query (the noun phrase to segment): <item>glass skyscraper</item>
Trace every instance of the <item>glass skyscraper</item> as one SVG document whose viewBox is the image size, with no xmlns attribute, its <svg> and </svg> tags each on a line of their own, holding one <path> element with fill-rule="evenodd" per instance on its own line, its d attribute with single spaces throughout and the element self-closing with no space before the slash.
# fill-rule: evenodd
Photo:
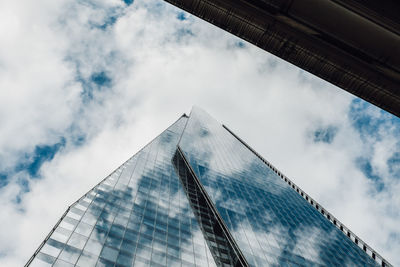
<svg viewBox="0 0 400 267">
<path fill-rule="evenodd" d="M 77 201 L 71 205 L 28 262 L 27 266 L 215 266 L 392 266 L 328 212 L 226 127 L 220 124 L 199 108 L 193 108 L 189 116 L 183 115 L 172 125 Z"/>
</svg>

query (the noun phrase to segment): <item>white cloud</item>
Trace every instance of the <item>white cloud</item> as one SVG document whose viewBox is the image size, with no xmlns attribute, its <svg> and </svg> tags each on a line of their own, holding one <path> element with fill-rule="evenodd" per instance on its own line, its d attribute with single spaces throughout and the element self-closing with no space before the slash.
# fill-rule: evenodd
<svg viewBox="0 0 400 267">
<path fill-rule="evenodd" d="M 12 168 L 24 153 L 32 152 L 37 144 L 55 144 L 61 135 L 67 138 L 67 146 L 41 168 L 41 179 L 31 180 L 29 193 L 24 194 L 20 205 L 12 201 L 19 192 L 18 177 L 29 177 L 26 172 L 15 174 L 8 185 L 0 189 L 1 199 L 0 223 L 4 226 L 0 232 L 0 264 L 6 266 L 19 266 L 25 263 L 66 208 L 70 204 L 133 154 L 195 104 L 200 106 L 229 127 L 347 225 L 353 231 L 394 264 L 399 264 L 396 253 L 400 248 L 400 241 L 392 237 L 399 234 L 399 180 L 390 173 L 387 161 L 398 149 L 398 127 L 391 127 L 392 123 L 400 124 L 398 119 L 388 120 L 379 130 L 380 140 L 376 139 L 376 131 L 363 138 L 354 126 L 349 112 L 352 99 L 350 95 L 246 43 L 244 48 L 234 46 L 238 39 L 192 16 L 183 22 L 177 19 L 178 10 L 160 0 L 138 1 L 128 7 L 119 1 L 56 1 L 41 0 L 34 3 L 28 1 L 0 2 L 0 120 L 2 127 L 0 135 L 0 170 Z M 356 159 L 365 155 L 370 159 L 373 171 L 382 178 L 386 186 L 384 191 L 372 193 L 375 186 L 357 166 Z M 326 127 L 332 125 L 339 129 L 331 144 L 314 143 L 309 135 L 318 127 Z M 111 80 L 111 88 L 102 88 L 93 90 L 93 98 L 83 101 L 82 93 L 95 85 L 90 79 L 93 74 L 104 71 Z M 82 146 L 74 146 L 71 141 L 79 133 L 87 137 Z M 118 18 L 115 24 L 101 28 L 111 14 Z M 373 107 L 367 113 L 374 118 L 381 117 Z"/>
</svg>

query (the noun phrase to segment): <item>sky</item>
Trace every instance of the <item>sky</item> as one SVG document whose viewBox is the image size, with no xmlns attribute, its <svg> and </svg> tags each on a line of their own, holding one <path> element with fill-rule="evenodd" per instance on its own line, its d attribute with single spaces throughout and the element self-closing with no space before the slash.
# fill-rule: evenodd
<svg viewBox="0 0 400 267">
<path fill-rule="evenodd" d="M 67 208 L 71 204 L 130 157 L 184 113 L 189 113 L 193 105 L 201 107 L 219 121 L 227 126 L 391 263 L 399 267 L 400 236 L 400 119 L 270 54 L 160 0 L 65 0 L 9 1 L 0 1 L 0 204 L 0 266 L 21 266 L 27 261 Z"/>
</svg>

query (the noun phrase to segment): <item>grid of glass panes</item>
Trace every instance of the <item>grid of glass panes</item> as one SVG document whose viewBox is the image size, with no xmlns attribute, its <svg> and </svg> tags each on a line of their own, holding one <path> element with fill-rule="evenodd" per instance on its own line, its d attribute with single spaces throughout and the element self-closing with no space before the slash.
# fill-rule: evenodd
<svg viewBox="0 0 400 267">
<path fill-rule="evenodd" d="M 74 204 L 32 262 L 30 266 L 159 266 L 215 266 L 214 262 L 177 176 L 172 166 L 171 160 L 176 148 L 177 143 L 187 119 L 183 117 L 174 124 L 92 190 L 84 197 Z"/>
<path fill-rule="evenodd" d="M 244 255 L 251 266 L 264 266 L 268 264 L 284 266 L 344 266 L 376 266 L 373 260 L 285 183 L 257 157 L 218 123 L 207 114 L 198 108 L 193 108 L 189 120 L 179 145 L 185 154 L 199 179 L 214 203 Z"/>
<path fill-rule="evenodd" d="M 236 247 L 230 242 L 230 238 L 223 228 L 222 224 L 215 215 L 214 210 L 207 201 L 189 167 L 185 162 L 180 151 L 177 150 L 173 159 L 173 162 L 179 177 L 181 181 L 191 206 L 195 216 L 196 216 L 198 222 L 215 261 L 218 266 L 242 266 L 238 255 L 240 254 Z"/>
</svg>

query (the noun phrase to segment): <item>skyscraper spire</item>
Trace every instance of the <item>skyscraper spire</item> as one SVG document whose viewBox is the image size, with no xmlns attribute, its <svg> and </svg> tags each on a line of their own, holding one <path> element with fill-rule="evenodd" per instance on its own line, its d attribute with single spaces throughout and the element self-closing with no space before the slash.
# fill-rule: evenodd
<svg viewBox="0 0 400 267">
<path fill-rule="evenodd" d="M 27 266 L 228 266 L 344 266 L 390 266 L 387 262 L 324 209 L 224 126 L 220 124 L 199 108 L 194 107 L 190 115 L 183 115 L 172 125 L 72 205 L 68 209 L 28 262 Z"/>
</svg>

